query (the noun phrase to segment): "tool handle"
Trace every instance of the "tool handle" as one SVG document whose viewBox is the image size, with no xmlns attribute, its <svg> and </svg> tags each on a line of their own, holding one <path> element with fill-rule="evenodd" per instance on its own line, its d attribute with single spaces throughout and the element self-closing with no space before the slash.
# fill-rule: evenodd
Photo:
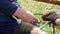
<svg viewBox="0 0 60 34">
<path fill-rule="evenodd" d="M 33 25 L 35 25 L 36 27 L 37 23 L 36 20 L 34 20 Z"/>
</svg>

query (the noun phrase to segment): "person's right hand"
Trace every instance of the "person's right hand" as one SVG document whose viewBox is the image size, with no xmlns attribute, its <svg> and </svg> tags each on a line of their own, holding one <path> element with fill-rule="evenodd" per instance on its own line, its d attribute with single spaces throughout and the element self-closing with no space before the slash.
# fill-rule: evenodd
<svg viewBox="0 0 60 34">
<path fill-rule="evenodd" d="M 25 16 L 22 20 L 28 23 L 29 23 L 33 24 L 34 22 L 35 20 L 36 22 L 36 26 L 40 26 L 40 22 L 39 24 L 40 20 L 38 18 L 29 11 L 26 11 L 26 14 L 24 14 Z"/>
<path fill-rule="evenodd" d="M 39 19 L 33 14 L 29 11 L 25 11 L 27 12 L 23 15 L 25 15 L 23 19 L 23 21 L 28 22 L 34 22 L 35 19 L 37 23 L 38 21 L 39 23 Z"/>
</svg>

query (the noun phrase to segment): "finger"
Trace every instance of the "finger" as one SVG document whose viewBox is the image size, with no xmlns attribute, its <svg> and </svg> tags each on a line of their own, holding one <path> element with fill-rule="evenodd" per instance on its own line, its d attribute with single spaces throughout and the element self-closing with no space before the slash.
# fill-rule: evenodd
<svg viewBox="0 0 60 34">
<path fill-rule="evenodd" d="M 40 24 L 40 22 L 39 18 L 35 17 L 36 22 L 39 24 Z"/>
<path fill-rule="evenodd" d="M 39 25 L 38 22 L 36 26 L 40 27 L 40 23 Z"/>
</svg>

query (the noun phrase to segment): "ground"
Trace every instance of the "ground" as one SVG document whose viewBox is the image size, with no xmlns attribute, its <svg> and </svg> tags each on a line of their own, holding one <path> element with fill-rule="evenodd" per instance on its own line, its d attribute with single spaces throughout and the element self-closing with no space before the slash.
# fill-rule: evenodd
<svg viewBox="0 0 60 34">
<path fill-rule="evenodd" d="M 59 15 L 60 13 L 59 14 L 60 8 L 60 6 L 55 5 L 46 3 L 33 1 L 34 0 L 18 0 L 19 3 L 21 7 L 25 9 L 25 10 L 29 10 L 30 11 L 37 17 L 41 20 L 40 23 L 41 24 L 40 27 L 43 23 L 43 21 L 41 17 L 42 15 L 48 13 L 46 12 L 56 11 Z M 51 29 L 52 30 L 49 26 L 50 25 L 45 25 L 47 26 L 43 29 L 42 30 L 46 32 L 51 33 Z M 56 29 L 56 34 L 60 34 L 60 27 L 58 26 L 56 26 L 55 31 Z"/>
</svg>

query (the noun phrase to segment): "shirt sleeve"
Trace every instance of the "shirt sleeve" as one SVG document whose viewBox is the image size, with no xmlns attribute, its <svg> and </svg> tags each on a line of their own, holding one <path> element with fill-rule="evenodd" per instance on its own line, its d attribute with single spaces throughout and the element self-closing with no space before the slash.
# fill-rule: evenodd
<svg viewBox="0 0 60 34">
<path fill-rule="evenodd" d="M 11 15 L 16 11 L 18 7 L 7 0 L 0 0 L 0 12 L 1 12 L 7 15 Z"/>
</svg>

